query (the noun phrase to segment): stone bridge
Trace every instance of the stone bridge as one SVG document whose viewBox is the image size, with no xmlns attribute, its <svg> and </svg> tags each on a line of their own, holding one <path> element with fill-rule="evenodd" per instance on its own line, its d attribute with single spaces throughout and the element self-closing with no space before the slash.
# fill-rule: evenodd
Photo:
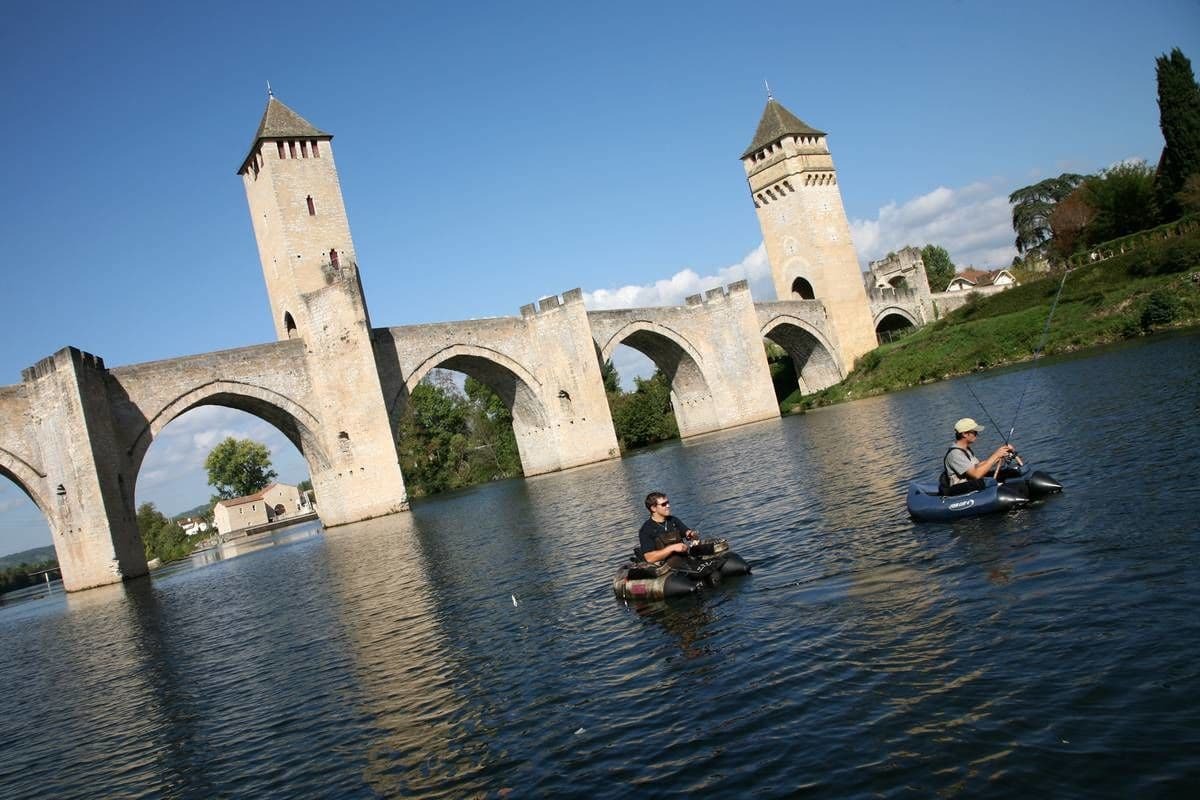
<svg viewBox="0 0 1200 800">
<path fill-rule="evenodd" d="M 372 458 L 395 459 L 395 433 L 412 389 L 436 367 L 464 372 L 494 389 L 511 409 L 524 474 L 535 475 L 620 456 L 599 365 L 622 343 L 646 354 L 669 378 L 679 431 L 683 438 L 779 416 L 762 339 L 777 341 L 794 358 L 802 389 L 811 392 L 841 380 L 835 337 L 820 301 L 753 302 L 745 281 L 687 298 L 683 306 L 587 312 L 578 288 L 523 307 L 520 316 L 372 329 L 370 338 L 381 392 L 380 401 L 393 436 L 380 443 L 354 439 L 342 429 L 339 411 L 323 402 L 309 347 L 299 339 L 108 369 L 101 358 L 69 347 L 23 371 L 20 385 L 0 387 L 0 474 L 16 483 L 47 517 L 68 589 L 86 588 L 146 572 L 136 521 L 135 487 L 151 442 L 177 417 L 199 406 L 218 405 L 247 412 L 278 428 L 304 456 L 321 503 L 321 520 L 329 527 L 361 517 L 354 486 L 367 480 L 362 449 L 374 449 Z M 407 500 L 403 496 L 378 498 L 374 515 L 404 509 Z"/>
<path fill-rule="evenodd" d="M 600 368 L 620 343 L 645 353 L 667 376 L 680 435 L 686 437 L 772 418 L 779 414 L 762 340 L 774 340 L 792 356 L 802 391 L 810 392 L 835 383 L 872 344 L 861 278 L 824 134 L 805 125 L 770 98 L 752 147 L 742 156 L 767 244 L 777 295 L 790 300 L 755 304 L 745 281 L 687 298 L 683 306 L 588 312 L 578 288 L 524 307 L 512 317 L 381 328 L 371 326 L 329 134 L 318 129 L 272 96 L 240 168 L 278 343 L 108 369 L 97 356 L 67 347 L 24 371 L 20 385 L 0 387 L 0 473 L 22 488 L 48 519 L 66 589 L 76 590 L 145 574 L 147 565 L 136 524 L 135 489 L 145 455 L 155 438 L 178 416 L 201 405 L 218 405 L 245 411 L 275 426 L 300 450 L 308 465 L 325 528 L 404 511 L 408 500 L 396 453 L 398 424 L 416 385 L 436 367 L 460 371 L 491 387 L 509 407 L 524 473 L 532 476 L 620 456 Z"/>
</svg>

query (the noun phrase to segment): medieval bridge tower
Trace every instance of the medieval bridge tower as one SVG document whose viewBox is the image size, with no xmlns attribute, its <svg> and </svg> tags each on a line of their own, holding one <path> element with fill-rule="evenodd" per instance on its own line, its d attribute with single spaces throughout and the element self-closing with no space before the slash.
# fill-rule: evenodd
<svg viewBox="0 0 1200 800">
<path fill-rule="evenodd" d="M 301 339 L 312 385 L 313 413 L 319 418 L 338 421 L 336 426 L 322 426 L 316 436 L 329 461 L 312 472 L 312 483 L 321 503 L 322 521 L 328 526 L 388 514 L 407 508 L 406 495 L 373 351 L 371 327 L 331 145 L 331 135 L 317 129 L 271 95 L 250 149 L 238 171 L 244 184 L 278 340 Z"/>
<path fill-rule="evenodd" d="M 837 354 L 844 375 L 851 370 L 856 359 L 877 345 L 865 287 L 838 185 L 837 175 L 824 133 L 804 123 L 769 95 L 753 141 L 741 156 L 762 232 L 778 300 L 821 300 L 838 343 Z"/>
</svg>

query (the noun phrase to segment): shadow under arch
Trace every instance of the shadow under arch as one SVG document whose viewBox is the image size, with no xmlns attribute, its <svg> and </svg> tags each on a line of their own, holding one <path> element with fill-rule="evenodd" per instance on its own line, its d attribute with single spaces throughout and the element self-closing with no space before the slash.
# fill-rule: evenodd
<svg viewBox="0 0 1200 800">
<path fill-rule="evenodd" d="M 828 387 L 841 381 L 845 376 L 830 344 L 823 334 L 801 318 L 789 315 L 781 315 L 769 321 L 761 330 L 761 335 L 784 348 L 793 361 L 801 394 L 808 394 Z"/>
<path fill-rule="evenodd" d="M 918 321 L 908 312 L 898 307 L 889 307 L 882 310 L 875 318 L 875 329 L 877 340 L 881 343 L 892 341 L 899 336 L 916 329 L 919 325 Z"/>
<path fill-rule="evenodd" d="M 135 485 L 145 456 L 152 442 L 169 423 L 186 412 L 202 406 L 215 405 L 246 412 L 268 423 L 285 435 L 298 449 L 309 464 L 310 472 L 314 474 L 328 469 L 331 463 L 318 443 L 316 432 L 321 423 L 303 406 L 278 392 L 251 384 L 234 381 L 215 380 L 193 388 L 176 398 L 152 415 L 147 414 L 148 421 L 138 433 L 128 451 L 129 462 Z"/>
<path fill-rule="evenodd" d="M 478 345 L 453 344 L 430 355 L 407 376 L 402 387 L 388 404 L 389 423 L 393 432 L 397 431 L 412 392 L 433 369 L 440 368 L 460 372 L 487 386 L 498 395 L 511 413 L 513 429 L 524 474 L 531 475 L 547 471 L 547 453 L 535 454 L 533 450 L 545 444 L 544 438 L 550 431 L 550 418 L 541 396 L 542 384 L 531 372 L 510 357 L 498 351 Z"/>
<path fill-rule="evenodd" d="M 602 343 L 597 343 L 601 363 L 611 358 L 617 346 L 623 344 L 640 352 L 651 360 L 668 379 L 676 421 L 681 439 L 720 428 L 711 389 L 702 367 L 703 360 L 695 346 L 682 334 L 666 325 L 646 319 L 638 319 L 625 324 Z"/>
<path fill-rule="evenodd" d="M 35 468 L 19 457 L 0 447 L 0 476 L 9 479 L 31 500 L 47 520 L 49 524 L 53 525 L 48 512 L 50 508 L 49 499 L 44 496 L 41 490 L 45 476 Z"/>
</svg>

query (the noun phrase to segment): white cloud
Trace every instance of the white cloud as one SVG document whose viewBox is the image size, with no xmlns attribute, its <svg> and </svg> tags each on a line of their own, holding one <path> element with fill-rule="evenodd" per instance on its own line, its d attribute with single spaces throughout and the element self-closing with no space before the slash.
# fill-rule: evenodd
<svg viewBox="0 0 1200 800">
<path fill-rule="evenodd" d="M 955 189 L 941 187 L 901 203 L 892 202 L 881 208 L 875 219 L 855 219 L 850 224 L 861 267 L 907 245 L 937 244 L 946 248 L 959 269 L 969 266 L 996 268 L 1009 265 L 1015 253 L 1007 193 L 998 180 L 977 182 Z M 764 246 L 760 244 L 738 263 L 720 268 L 703 277 L 691 268 L 685 268 L 666 278 L 647 283 L 584 291 L 584 303 L 590 310 L 681 305 L 687 296 L 744 279 L 749 281 L 753 298 L 761 301 L 774 299 L 775 295 Z"/>
<path fill-rule="evenodd" d="M 691 268 L 682 269 L 669 278 L 642 285 L 628 285 L 613 289 L 601 289 L 585 292 L 583 296 L 586 308 L 593 310 L 662 306 L 683 304 L 686 297 L 741 280 L 749 280 L 752 296 L 760 300 L 774 299 L 774 292 L 764 246 L 760 244 L 738 263 L 717 269 L 714 273 L 702 276 Z"/>
<path fill-rule="evenodd" d="M 881 208 L 875 219 L 855 219 L 849 224 L 863 270 L 869 262 L 907 245 L 939 244 L 947 249 L 957 267 L 995 268 L 1009 265 L 1016 254 L 1011 226 L 1011 209 L 1001 181 L 980 181 L 955 189 L 941 187 L 901 203 L 892 202 Z M 752 296 L 759 302 L 776 298 L 764 246 L 760 244 L 740 261 L 703 276 L 687 267 L 667 278 L 645 283 L 583 292 L 585 305 L 591 310 L 681 305 L 687 296 L 744 279 L 750 282 Z M 627 388 L 633 375 L 645 377 L 653 370 L 647 358 L 625 346 L 614 351 L 614 364 Z"/>
<path fill-rule="evenodd" d="M 851 229 L 862 267 L 906 245 L 922 246 L 933 243 L 945 247 L 958 267 L 994 268 L 1008 266 L 1016 254 L 1007 192 L 1000 188 L 998 180 L 973 183 L 957 189 L 939 187 L 928 193 L 901 203 L 892 202 L 881 208 L 875 219 L 852 220 Z"/>
</svg>

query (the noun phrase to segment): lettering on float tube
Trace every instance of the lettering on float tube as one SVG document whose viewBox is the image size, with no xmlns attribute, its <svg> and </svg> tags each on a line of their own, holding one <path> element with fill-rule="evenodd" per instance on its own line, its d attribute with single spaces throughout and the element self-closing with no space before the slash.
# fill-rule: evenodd
<svg viewBox="0 0 1200 800">
<path fill-rule="evenodd" d="M 972 499 L 967 500 L 949 504 L 949 509 L 956 510 L 964 508 L 968 508 L 972 507 L 976 502 Z"/>
<path fill-rule="evenodd" d="M 647 594 L 647 587 L 640 582 L 629 582 L 629 588 L 632 594 Z"/>
</svg>

